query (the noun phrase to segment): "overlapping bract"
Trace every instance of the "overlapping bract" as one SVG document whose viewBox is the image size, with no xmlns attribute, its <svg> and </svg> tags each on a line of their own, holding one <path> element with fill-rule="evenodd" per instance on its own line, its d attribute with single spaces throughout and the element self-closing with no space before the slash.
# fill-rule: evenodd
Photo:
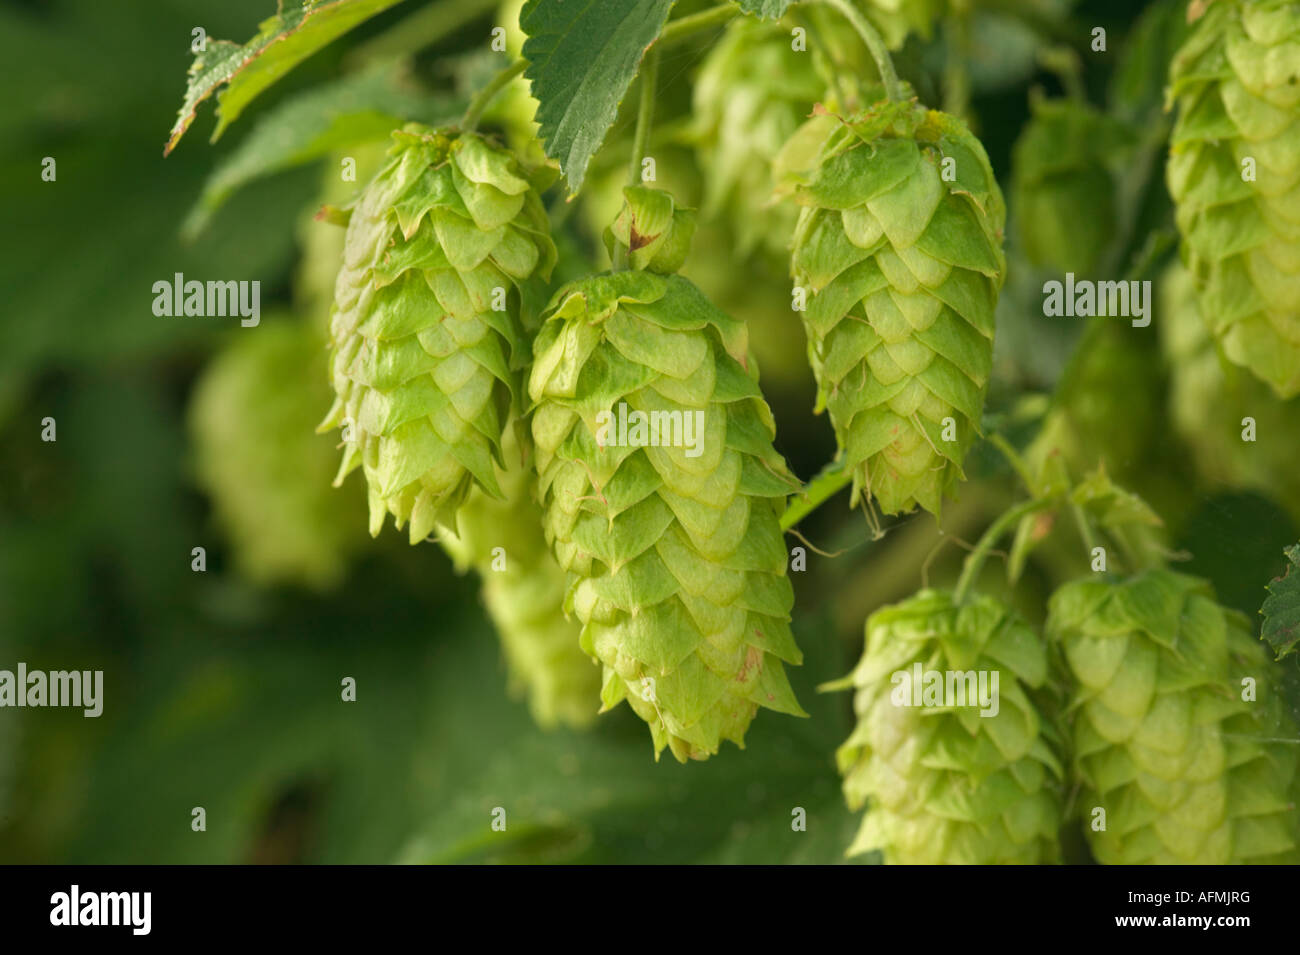
<svg viewBox="0 0 1300 955">
<path fill-rule="evenodd" d="M 472 132 L 455 135 L 410 124 L 395 135 L 388 163 L 362 193 L 352 210 L 332 321 L 332 369 L 336 400 L 321 428 L 344 427 L 345 452 L 338 479 L 362 466 L 369 489 L 371 534 L 378 533 L 388 512 L 400 527 L 407 523 L 412 544 L 425 538 L 437 522 L 448 523 L 475 484 L 499 497 L 493 462 L 499 462 L 502 426 L 518 394 L 527 347 L 516 289 L 535 275 L 548 276 L 556 256 L 534 179 L 512 155 Z"/>
<path fill-rule="evenodd" d="M 1167 357 L 1170 371 L 1168 409 L 1174 428 L 1190 449 L 1198 472 L 1211 483 L 1258 490 L 1274 498 L 1300 520 L 1300 472 L 1296 465 L 1296 450 L 1300 445 L 1300 397 L 1280 401 L 1269 387 L 1245 370 L 1225 361 L 1198 309 L 1192 276 L 1177 263 L 1164 274 L 1159 289 L 1161 343 Z M 1253 423 L 1253 441 L 1242 440 L 1247 420 Z"/>
<path fill-rule="evenodd" d="M 1060 740 L 1028 692 L 1045 686 L 1048 668 L 1044 644 L 1023 620 L 992 597 L 976 596 L 957 605 L 949 592 L 926 589 L 900 603 L 877 610 L 867 621 L 865 651 L 855 671 L 842 683 L 855 686 L 856 728 L 837 753 L 847 801 L 853 809 L 868 807 L 850 854 L 880 849 L 887 864 L 1031 864 L 1057 861 L 1064 768 L 1056 755 Z M 916 664 L 925 672 L 937 672 L 947 688 L 949 673 L 998 673 L 995 716 L 982 715 L 974 684 L 968 686 L 973 698 L 943 698 L 912 706 Z"/>
<path fill-rule="evenodd" d="M 1251 370 L 1284 398 L 1300 393 L 1300 7 L 1288 0 L 1213 0 L 1171 64 L 1169 99 L 1179 107 L 1166 174 L 1183 240 L 1182 257 L 1194 276 L 1202 312 L 1230 360 Z"/>
<path fill-rule="evenodd" d="M 778 522 L 786 497 L 798 486 L 773 448 L 774 423 L 747 360 L 746 328 L 716 309 L 692 284 L 677 276 L 624 270 L 571 283 L 555 294 L 537 337 L 529 393 L 535 405 L 532 421 L 546 534 L 562 567 L 575 575 L 567 603 L 582 624 L 581 647 L 604 665 L 603 702 L 606 709 L 625 699 L 650 726 L 657 755 L 666 745 L 680 761 L 714 754 L 724 738 L 740 744 L 759 706 L 801 715 L 781 663 L 801 662 L 788 622 L 794 597 L 786 572 L 787 556 Z M 637 431 L 635 414 L 648 415 Z"/>
<path fill-rule="evenodd" d="M 694 135 L 699 161 L 704 173 L 703 216 L 725 220 L 736 236 L 737 252 L 743 256 L 760 247 L 777 259 L 787 255 L 788 241 L 795 222 L 795 211 L 787 204 L 773 202 L 771 162 L 826 90 L 809 52 L 793 50 L 789 28 L 744 17 L 734 21 L 705 58 L 694 87 Z"/>
<path fill-rule="evenodd" d="M 339 582 L 349 555 L 364 538 L 348 510 L 360 499 L 343 499 L 329 488 L 335 455 L 329 441 L 313 433 L 313 426 L 330 390 L 321 373 L 325 363 L 322 342 L 312 327 L 286 316 L 266 316 L 259 327 L 240 337 L 211 362 L 196 385 L 188 415 L 193 441 L 197 481 L 211 497 L 217 520 L 230 538 L 236 564 L 244 576 L 258 584 L 294 583 L 321 590 Z"/>
<path fill-rule="evenodd" d="M 796 133 L 777 160 L 783 186 L 802 207 L 793 243 L 792 266 L 796 283 L 808 292 L 807 308 L 802 312 L 819 389 L 818 407 L 827 409 L 848 467 L 852 469 L 854 500 L 869 492 L 887 515 L 910 510 L 917 504 L 937 514 L 943 497 L 962 476 L 962 458 L 978 432 L 991 365 L 995 303 L 1006 271 L 1001 239 L 1006 207 L 982 146 L 959 120 L 909 102 L 881 102 L 854 119 L 818 115 Z"/>
<path fill-rule="evenodd" d="M 500 478 L 505 500 L 498 500 L 475 488 L 458 512 L 456 529 L 439 528 L 438 539 L 461 571 L 471 567 L 481 575 L 483 600 L 501 640 L 513 690 L 525 695 L 535 721 L 546 729 L 558 724 L 584 728 L 594 720 L 599 706 L 600 672 L 579 647 L 579 627 L 565 615 L 563 604 L 567 587 L 566 576 L 550 552 L 542 528 L 543 513 L 535 498 L 535 476 L 513 439 L 513 427 L 507 427 L 503 450 L 506 466 Z"/>
<path fill-rule="evenodd" d="M 1276 743 L 1277 738 L 1295 738 L 1295 730 L 1278 694 L 1274 666 L 1242 615 L 1216 605 L 1210 585 L 1196 578 L 1158 568 L 1121 581 L 1097 575 L 1069 583 L 1052 595 L 1047 635 L 1060 646 L 1075 692 L 1069 707 L 1075 776 L 1082 787 L 1078 807 L 1095 857 L 1104 864 L 1262 863 L 1297 860 L 1296 750 Z M 1246 677 L 1253 681 L 1255 700 L 1244 699 Z M 1095 809 L 1105 809 L 1104 830 Z"/>
</svg>

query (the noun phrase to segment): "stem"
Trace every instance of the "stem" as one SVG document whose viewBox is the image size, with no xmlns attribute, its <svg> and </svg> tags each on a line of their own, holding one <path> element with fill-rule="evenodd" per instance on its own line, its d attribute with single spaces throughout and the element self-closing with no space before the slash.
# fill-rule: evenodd
<svg viewBox="0 0 1300 955">
<path fill-rule="evenodd" d="M 653 117 L 659 58 L 659 45 L 653 44 L 646 52 L 640 72 L 641 91 L 627 181 L 627 186 L 637 186 L 641 181 L 641 168 L 649 140 Z M 615 244 L 613 264 L 615 271 L 626 269 L 628 262 L 628 250 L 620 244 Z"/>
<path fill-rule="evenodd" d="M 664 28 L 656 45 L 668 45 L 689 37 L 699 32 L 724 24 L 739 13 L 739 9 L 734 3 L 728 2 L 670 22 Z"/>
<path fill-rule="evenodd" d="M 954 592 L 954 601 L 959 604 L 974 580 L 993 546 L 1003 534 L 1027 515 L 1044 509 L 1055 503 L 1051 498 L 1036 498 L 1024 502 L 1003 513 L 988 529 L 977 543 L 974 549 L 966 558 Z"/>
<path fill-rule="evenodd" d="M 528 64 L 525 60 L 519 59 L 499 72 L 488 84 L 473 97 L 460 123 L 461 128 L 466 131 L 475 130 L 483 113 L 491 102 L 511 81 L 524 72 Z"/>
<path fill-rule="evenodd" d="M 845 468 L 842 460 L 837 460 L 826 467 L 810 482 L 803 493 L 790 502 L 780 520 L 780 526 L 783 531 L 789 530 L 823 503 L 852 481 L 852 472 Z"/>
<path fill-rule="evenodd" d="M 864 42 L 875 62 L 889 100 L 894 101 L 901 101 L 905 98 L 902 87 L 885 44 L 879 33 L 856 8 L 846 0 L 820 0 L 835 9 L 846 18 Z"/>
<path fill-rule="evenodd" d="M 966 119 L 970 104 L 971 82 L 967 65 L 970 43 L 968 14 L 955 14 L 945 26 L 948 61 L 944 70 L 944 112 Z"/>
</svg>

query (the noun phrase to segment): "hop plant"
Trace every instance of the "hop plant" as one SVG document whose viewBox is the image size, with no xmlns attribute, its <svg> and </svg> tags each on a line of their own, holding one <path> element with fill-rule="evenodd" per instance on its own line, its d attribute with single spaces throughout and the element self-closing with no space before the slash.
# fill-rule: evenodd
<svg viewBox="0 0 1300 955">
<path fill-rule="evenodd" d="M 836 754 L 850 808 L 868 808 L 849 855 L 879 849 L 888 864 L 1031 864 L 1057 861 L 1063 767 L 1057 756 L 1061 741 L 1030 695 L 1047 683 L 1047 655 L 1042 641 L 1020 617 L 990 596 L 977 596 L 958 603 L 949 592 L 928 588 L 898 604 L 878 609 L 867 621 L 864 653 L 853 673 L 835 686 L 855 686 L 856 728 Z M 930 691 L 914 685 L 917 666 L 925 673 L 949 674 L 986 673 L 996 706 L 982 712 L 972 684 L 969 699 L 930 698 Z"/>
<path fill-rule="evenodd" d="M 1171 64 L 1169 100 L 1179 106 L 1166 173 L 1182 240 L 1182 257 L 1194 277 L 1202 312 L 1229 359 L 1258 375 L 1283 399 L 1300 393 L 1300 206 L 1300 18 L 1300 7 L 1289 0 L 1214 0 L 1200 18 Z"/>
<path fill-rule="evenodd" d="M 287 316 L 266 316 L 254 333 L 240 336 L 208 365 L 195 388 L 188 413 L 197 482 L 211 498 L 217 520 L 229 537 L 240 573 L 258 584 L 295 583 L 322 590 L 338 582 L 359 537 L 346 502 L 328 488 L 335 457 L 329 442 L 313 433 L 316 418 L 330 391 L 322 373 L 325 362 L 323 344 L 311 328 Z"/>
<path fill-rule="evenodd" d="M 642 263 L 670 274 L 634 269 L 592 276 L 560 288 L 551 301 L 536 339 L 529 389 L 546 534 L 562 567 L 574 576 L 566 603 L 582 624 L 581 646 L 603 665 L 602 701 L 606 710 L 625 699 L 650 728 L 657 756 L 667 746 L 680 761 L 716 754 L 722 739 L 741 745 L 759 706 L 803 716 L 781 665 L 802 660 L 788 625 L 793 601 L 779 519 L 786 496 L 799 487 L 772 446 L 774 423 L 748 359 L 746 328 L 714 307 L 693 285 L 673 273 L 686 250 L 675 233 L 683 221 L 647 190 L 629 190 L 630 230 L 657 250 Z"/>
<path fill-rule="evenodd" d="M 1219 607 L 1208 584 L 1196 578 L 1158 568 L 1121 580 L 1096 576 L 1065 584 L 1050 598 L 1048 636 L 1060 649 L 1075 693 L 1070 705 L 1074 776 L 1081 787 L 1079 806 L 1094 855 L 1104 864 L 1266 863 L 1297 860 L 1296 755 L 1294 748 L 1275 743 L 1276 738 L 1296 736 L 1280 700 L 1274 668 L 1243 615 Z M 1258 700 L 1244 700 L 1243 678 L 1256 680 Z M 1104 829 L 1097 824 L 1096 808 L 1105 810 Z"/>
<path fill-rule="evenodd" d="M 746 256 L 761 246 L 779 260 L 788 254 L 787 242 L 795 221 L 795 211 L 787 204 L 773 202 L 771 162 L 826 89 L 809 52 L 793 50 L 788 28 L 747 18 L 734 21 L 705 58 L 694 87 L 694 139 L 704 178 L 703 216 L 724 220 L 734 233 L 738 253 Z"/>
<path fill-rule="evenodd" d="M 1005 206 L 983 148 L 960 120 L 909 102 L 882 101 L 853 119 L 817 115 L 796 133 L 777 160 L 784 189 L 802 206 L 793 242 L 792 267 L 797 284 L 809 293 L 803 316 L 819 390 L 818 410 L 827 409 L 853 480 L 853 501 L 869 492 L 885 514 L 909 511 L 918 504 L 937 514 L 943 497 L 962 476 L 962 459 L 977 432 L 991 366 L 995 303 L 1006 272 L 1002 241 Z"/>
<path fill-rule="evenodd" d="M 1090 274 L 1096 270 L 1118 227 L 1118 204 L 1111 167 L 1130 139 L 1123 126 L 1086 104 L 1072 100 L 1056 100 L 1035 96 L 1031 102 L 1032 117 L 1013 148 L 1011 197 L 1016 233 L 1025 256 L 1033 263 L 1063 272 Z"/>
<path fill-rule="evenodd" d="M 560 724 L 581 728 L 589 725 L 596 717 L 600 690 L 599 672 L 579 646 L 579 628 L 563 611 L 567 577 L 550 552 L 542 528 L 542 512 L 535 499 L 535 474 L 524 460 L 511 428 L 506 429 L 503 450 L 507 466 L 500 480 L 505 499 L 501 501 L 475 488 L 459 511 L 455 529 L 439 528 L 439 541 L 462 572 L 472 567 L 481 577 L 484 604 L 501 640 L 514 692 L 526 695 L 533 718 L 545 729 Z"/>
<path fill-rule="evenodd" d="M 411 543 L 424 539 L 438 522 L 448 525 L 474 485 L 501 497 L 493 465 L 501 462 L 501 428 L 517 396 L 528 344 L 520 315 L 518 288 L 534 276 L 548 276 L 556 257 L 534 172 L 478 134 L 438 131 L 410 124 L 394 133 L 389 160 L 353 205 L 336 289 L 331 362 L 336 400 L 320 429 L 343 427 L 345 450 L 337 481 L 361 466 L 369 488 L 370 532 L 376 536 L 390 512 L 399 528 L 408 524 Z"/>
<path fill-rule="evenodd" d="M 933 33 L 936 20 L 944 13 L 948 0 L 864 0 L 860 5 L 866 16 L 881 33 L 890 49 L 899 49 L 911 34 L 917 35 L 924 39 L 929 39 Z"/>
<path fill-rule="evenodd" d="M 1300 517 L 1300 477 L 1295 466 L 1295 449 L 1300 443 L 1300 397 L 1280 402 L 1267 385 L 1224 359 L 1199 311 L 1191 274 L 1177 263 L 1162 276 L 1159 289 L 1161 343 L 1170 368 L 1169 415 L 1175 429 L 1191 451 L 1198 472 L 1209 481 L 1218 485 L 1252 488 L 1269 495 Z M 1241 440 L 1245 419 L 1254 420 L 1256 441 Z"/>
</svg>

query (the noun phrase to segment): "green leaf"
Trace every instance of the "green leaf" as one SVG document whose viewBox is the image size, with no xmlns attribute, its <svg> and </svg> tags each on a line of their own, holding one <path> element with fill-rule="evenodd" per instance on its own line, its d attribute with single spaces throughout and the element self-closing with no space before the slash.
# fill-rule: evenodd
<svg viewBox="0 0 1300 955">
<path fill-rule="evenodd" d="M 1282 576 L 1274 579 L 1267 587 L 1270 596 L 1265 599 L 1260 611 L 1265 617 L 1261 637 L 1275 648 L 1278 660 L 1295 651 L 1296 645 L 1300 640 L 1300 543 L 1284 550 L 1289 564 Z"/>
<path fill-rule="evenodd" d="M 764 19 L 778 20 L 782 17 L 795 0 L 733 0 L 744 13 Z"/>
<path fill-rule="evenodd" d="M 260 23 L 258 34 L 244 45 L 222 40 L 209 40 L 205 51 L 199 54 L 190 68 L 188 85 L 183 103 L 164 150 L 168 155 L 195 119 L 198 106 L 222 86 L 227 87 L 219 96 L 218 123 L 212 137 L 214 142 L 255 98 L 308 57 L 369 18 L 397 4 L 403 0 L 278 0 L 278 14 Z"/>
<path fill-rule="evenodd" d="M 629 87 L 647 48 L 656 40 L 665 23 L 672 0 L 566 0 L 530 0 L 520 15 L 521 27 L 527 35 L 522 54 L 529 63 L 524 75 L 532 84 L 532 93 L 539 103 L 536 117 L 547 155 L 557 160 L 567 179 L 571 196 L 580 190 L 589 161 L 596 152 L 617 115 L 618 106 Z"/>
<path fill-rule="evenodd" d="M 181 232 L 190 239 L 205 228 L 214 212 L 236 191 L 251 181 L 315 160 L 336 151 L 385 139 L 408 119 L 434 125 L 457 116 L 467 106 L 465 97 L 423 96 L 408 84 L 404 64 L 389 61 L 288 99 L 267 113 L 233 152 L 225 157 L 205 184 L 202 195 L 188 215 Z"/>
</svg>

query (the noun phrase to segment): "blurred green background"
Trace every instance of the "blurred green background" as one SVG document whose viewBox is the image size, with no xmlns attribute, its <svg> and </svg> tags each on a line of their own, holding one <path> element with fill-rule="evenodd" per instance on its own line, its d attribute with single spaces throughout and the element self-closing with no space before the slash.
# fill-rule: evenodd
<svg viewBox="0 0 1300 955">
<path fill-rule="evenodd" d="M 66 709 L 0 709 L 0 862 L 418 862 L 435 861 L 838 862 L 856 827 L 839 794 L 833 751 L 851 727 L 849 696 L 814 692 L 857 659 L 865 613 L 914 590 L 939 540 L 933 517 L 908 517 L 873 544 L 863 521 L 837 498 L 800 528 L 835 559 L 809 554 L 808 572 L 797 575 L 796 633 L 808 660 L 790 676 L 811 720 L 759 715 L 743 752 L 731 747 L 705 764 L 655 763 L 645 727 L 623 706 L 584 734 L 536 729 L 524 704 L 506 694 L 504 666 L 473 577 L 458 577 L 436 546 L 409 547 L 391 528 L 369 542 L 358 477 L 332 491 L 333 437 L 305 437 L 329 404 L 323 369 L 262 393 L 212 384 L 249 337 L 320 325 L 328 276 L 313 275 L 303 250 L 331 240 L 306 223 L 321 200 L 321 161 L 264 177 L 235 193 L 191 242 L 179 236 L 210 175 L 278 106 L 339 75 L 359 45 L 385 36 L 420 4 L 400 5 L 299 66 L 213 148 L 211 103 L 170 159 L 161 150 L 183 92 L 192 28 L 242 42 L 272 10 L 267 0 L 12 0 L 0 8 L 0 50 L 11 83 L 0 116 L 0 207 L 5 210 L 0 296 L 0 668 L 104 670 L 104 716 L 93 720 Z M 1171 543 L 1190 555 L 1186 568 L 1214 579 L 1223 601 L 1254 615 L 1297 530 L 1283 500 L 1202 480 L 1170 434 L 1158 348 L 1133 356 L 1141 386 L 1115 385 L 1144 434 L 1117 464 L 1166 518 Z M 210 496 L 210 481 L 238 480 L 242 458 L 204 463 L 191 435 L 205 427 L 247 429 L 250 448 L 271 437 L 221 413 L 225 401 L 268 410 L 268 420 L 305 421 L 303 497 L 271 502 L 276 514 L 314 514 L 321 530 L 251 563 Z M 999 367 L 989 414 L 1011 416 L 1026 393 L 1050 394 L 1074 354 L 1081 325 L 1046 327 L 1032 269 L 1014 270 L 999 316 Z M 1034 60 L 1034 44 L 994 16 L 983 22 L 971 73 L 978 130 L 1000 175 L 1006 175 L 1032 86 L 1060 87 Z M 765 378 L 780 428 L 778 444 L 800 476 L 809 479 L 834 452 L 828 424 L 811 416 L 813 387 L 796 345 L 791 361 Z M 261 281 L 262 326 L 245 330 L 234 319 L 156 318 L 151 285 L 173 276 Z M 948 536 L 972 540 L 1017 491 L 1004 464 L 982 447 L 943 526 Z M 450 58 L 484 44 L 493 11 L 483 11 L 421 52 L 413 67 L 439 95 L 454 97 Z M 1073 24 L 1107 23 L 1116 40 L 1134 35 L 1134 4 L 1079 3 Z M 1150 110 L 1161 64 L 1130 66 L 1129 106 Z M 1158 169 L 1135 190 L 1143 222 L 1168 214 Z M 1028 574 L 1016 600 L 1037 620 L 1052 577 L 1044 568 Z M 1112 87 L 1120 55 L 1088 67 L 1088 89 L 1102 102 Z M 688 84 L 701 50 L 686 50 L 664 64 L 669 83 Z M 943 547 L 926 568 L 931 583 L 952 578 L 963 551 Z M 288 581 L 276 561 L 327 550 L 335 555 Z M 924 77 L 933 47 L 910 45 L 899 62 Z M 753 318 L 756 336 L 778 355 L 789 333 Z M 733 281 L 771 282 L 754 263 L 734 266 Z M 490 831 L 495 806 L 508 809 L 507 833 Z M 340 702 L 341 680 L 356 679 L 357 702 Z M 192 548 L 206 548 L 207 571 L 191 571 Z M 206 809 L 207 831 L 191 831 L 192 808 Z M 41 441 L 43 418 L 56 419 L 57 441 Z M 57 160 L 57 180 L 40 179 L 45 156 Z M 796 807 L 807 811 L 807 832 L 790 827 Z"/>
</svg>

